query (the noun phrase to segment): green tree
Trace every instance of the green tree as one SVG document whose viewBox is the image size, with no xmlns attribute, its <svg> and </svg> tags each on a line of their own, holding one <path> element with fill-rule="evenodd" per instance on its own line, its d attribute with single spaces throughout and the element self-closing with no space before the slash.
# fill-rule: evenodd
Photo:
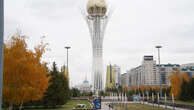
<svg viewBox="0 0 194 110">
<path fill-rule="evenodd" d="M 43 101 L 45 106 L 49 106 L 56 107 L 58 105 L 64 105 L 68 100 L 70 96 L 69 94 L 70 92 L 69 93 L 69 88 L 67 80 L 65 76 L 64 75 L 64 74 L 59 73 L 59 71 L 57 69 L 55 61 L 53 64 L 52 71 L 50 73 L 51 79 L 49 80 L 50 84 L 44 96 Z"/>
<path fill-rule="evenodd" d="M 71 96 L 74 97 L 79 97 L 80 95 L 80 91 L 76 88 L 72 88 L 71 91 Z"/>
<path fill-rule="evenodd" d="M 194 100 L 194 78 L 192 78 L 190 82 L 190 87 L 191 87 L 189 91 L 190 91 L 192 100 Z"/>
<path fill-rule="evenodd" d="M 181 86 L 181 91 L 179 97 L 180 100 L 184 101 L 191 100 L 190 88 L 189 85 L 190 87 L 190 82 L 188 82 L 184 80 L 183 81 L 183 82 Z"/>
<path fill-rule="evenodd" d="M 93 92 L 89 92 L 89 96 L 92 96 L 93 94 Z"/>
<path fill-rule="evenodd" d="M 100 91 L 99 94 L 101 96 L 105 97 L 105 95 L 104 91 Z"/>
<path fill-rule="evenodd" d="M 184 80 L 181 86 L 181 92 L 179 98 L 180 100 L 185 101 L 193 101 L 194 99 L 194 93 L 193 95 L 194 91 L 194 78 L 193 78 L 188 82 Z"/>
</svg>

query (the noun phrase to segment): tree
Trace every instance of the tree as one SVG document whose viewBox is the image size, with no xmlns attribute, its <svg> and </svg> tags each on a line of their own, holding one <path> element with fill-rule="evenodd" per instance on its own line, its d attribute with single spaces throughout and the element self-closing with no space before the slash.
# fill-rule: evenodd
<svg viewBox="0 0 194 110">
<path fill-rule="evenodd" d="M 71 91 L 71 96 L 74 97 L 79 97 L 80 95 L 80 91 L 76 88 L 72 88 Z"/>
<path fill-rule="evenodd" d="M 193 78 L 189 81 L 187 81 L 183 80 L 183 82 L 181 86 L 181 90 L 180 94 L 179 99 L 183 101 L 190 101 L 194 100 L 194 94 L 193 96 L 194 90 L 194 78 Z"/>
<path fill-rule="evenodd" d="M 99 94 L 99 96 L 101 96 L 105 97 L 105 95 L 104 91 L 100 91 Z"/>
<path fill-rule="evenodd" d="M 144 94 L 145 90 L 145 86 L 141 86 L 139 87 L 140 89 L 142 94 Z"/>
<path fill-rule="evenodd" d="M 146 91 L 150 91 L 151 90 L 150 86 L 144 86 Z"/>
<path fill-rule="evenodd" d="M 179 96 L 181 91 L 181 87 L 183 80 L 188 81 L 189 81 L 189 78 L 187 74 L 186 73 L 182 73 L 181 75 L 180 71 L 176 70 L 175 70 L 172 75 L 171 74 L 169 78 L 171 85 L 171 89 L 169 97 L 170 96 L 172 95 L 170 94 L 174 94 L 174 96 L 177 100 Z"/>
<path fill-rule="evenodd" d="M 152 86 L 152 90 L 156 93 L 160 91 L 160 87 L 158 86 Z"/>
<path fill-rule="evenodd" d="M 45 106 L 49 106 L 56 107 L 58 105 L 63 105 L 67 102 L 70 97 L 69 87 L 68 86 L 68 82 L 64 74 L 60 73 L 59 72 L 57 69 L 55 61 L 53 64 L 52 71 L 51 70 L 50 75 L 51 79 L 49 80 L 50 84 L 44 96 L 43 101 L 45 105 Z"/>
<path fill-rule="evenodd" d="M 45 91 L 49 84 L 48 82 L 49 78 L 50 77 L 46 77 L 47 73 L 48 73 L 47 64 L 46 62 L 41 62 L 41 58 L 42 56 L 45 52 L 47 44 L 45 44 L 42 42 L 34 48 L 34 51 L 29 49 L 28 48 L 26 42 L 26 38 L 25 36 L 15 35 L 9 40 L 4 45 L 4 61 L 3 82 L 3 101 L 10 104 L 9 110 L 10 109 L 12 109 L 12 105 L 14 104 L 16 105 L 20 105 L 20 109 L 22 108 L 22 104 L 25 102 L 38 100 L 42 98 Z"/>
<path fill-rule="evenodd" d="M 92 96 L 93 94 L 93 92 L 89 92 L 89 96 Z"/>
<path fill-rule="evenodd" d="M 128 87 L 124 85 L 125 86 L 122 86 L 123 91 L 126 92 L 128 91 Z"/>
<path fill-rule="evenodd" d="M 189 87 L 190 85 L 190 93 L 193 101 L 194 99 L 194 79 L 193 77 L 190 81 Z"/>
<path fill-rule="evenodd" d="M 184 80 L 183 81 L 181 87 L 181 91 L 179 97 L 180 100 L 187 101 L 192 99 L 190 92 L 190 87 L 188 86 L 190 86 L 189 82 L 188 82 Z"/>
</svg>

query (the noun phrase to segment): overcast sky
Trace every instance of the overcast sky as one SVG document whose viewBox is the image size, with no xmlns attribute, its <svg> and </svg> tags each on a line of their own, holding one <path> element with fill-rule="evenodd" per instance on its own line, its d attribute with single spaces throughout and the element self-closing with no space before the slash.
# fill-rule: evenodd
<svg viewBox="0 0 194 110">
<path fill-rule="evenodd" d="M 179 64 L 192 63 L 194 59 L 194 0 L 108 0 L 111 4 L 112 10 L 114 10 L 107 27 L 104 40 L 104 67 L 106 72 L 106 65 L 110 63 L 119 65 L 123 73 L 132 68 L 140 65 L 144 55 L 154 55 L 155 60 L 157 57 L 157 51 L 154 47 L 159 44 L 163 46 L 161 53 L 161 63 L 174 63 Z M 5 40 L 15 33 L 18 28 L 21 32 L 29 37 L 28 42 L 29 48 L 31 48 L 39 43 L 41 36 L 46 36 L 45 41 L 49 43 L 49 48 L 52 50 L 45 54 L 44 59 L 51 64 L 54 60 L 60 68 L 66 61 L 66 53 L 64 46 L 68 45 L 72 47 L 69 53 L 69 60 L 70 78 L 73 85 L 77 84 L 83 81 L 87 73 L 87 76 L 90 81 L 92 62 L 92 52 L 91 41 L 89 31 L 86 23 L 81 12 L 80 8 L 85 8 L 84 3 L 86 6 L 86 0 L 5 0 Z"/>
</svg>

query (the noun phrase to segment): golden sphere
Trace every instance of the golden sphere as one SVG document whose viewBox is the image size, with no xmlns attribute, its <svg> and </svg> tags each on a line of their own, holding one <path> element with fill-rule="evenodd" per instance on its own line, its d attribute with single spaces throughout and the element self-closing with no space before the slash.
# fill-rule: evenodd
<svg viewBox="0 0 194 110">
<path fill-rule="evenodd" d="M 87 6 L 87 10 L 88 14 L 95 15 L 101 15 L 102 16 L 106 14 L 107 8 L 105 0 L 89 0 Z"/>
</svg>

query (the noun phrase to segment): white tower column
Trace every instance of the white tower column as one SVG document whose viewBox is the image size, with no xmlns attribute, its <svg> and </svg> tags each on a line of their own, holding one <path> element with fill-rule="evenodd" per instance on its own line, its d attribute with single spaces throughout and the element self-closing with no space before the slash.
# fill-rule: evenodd
<svg viewBox="0 0 194 110">
<path fill-rule="evenodd" d="M 107 13 L 107 9 L 106 5 L 105 0 L 89 0 L 87 6 L 87 10 L 86 19 L 89 29 L 91 37 L 92 45 L 93 55 L 92 72 L 92 78 L 93 90 L 97 92 L 103 90 L 103 78 L 104 73 L 103 64 L 103 45 L 104 33 L 108 19 Z"/>
</svg>

